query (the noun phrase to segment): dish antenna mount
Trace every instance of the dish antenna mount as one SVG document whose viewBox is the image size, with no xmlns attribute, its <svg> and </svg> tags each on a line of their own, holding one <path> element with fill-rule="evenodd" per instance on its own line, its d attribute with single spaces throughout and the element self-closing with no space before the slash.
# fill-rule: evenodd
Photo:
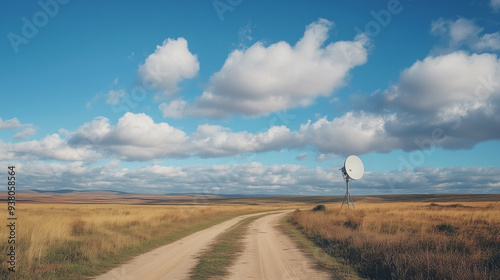
<svg viewBox="0 0 500 280">
<path fill-rule="evenodd" d="M 350 205 L 352 205 L 354 209 L 355 207 L 349 192 L 349 180 L 357 180 L 361 179 L 364 173 L 364 167 L 363 163 L 360 158 L 354 155 L 350 155 L 352 156 L 347 157 L 344 163 L 344 167 L 340 169 L 343 177 L 346 183 L 346 191 L 341 207 L 341 209 L 345 203 L 349 209 Z"/>
</svg>

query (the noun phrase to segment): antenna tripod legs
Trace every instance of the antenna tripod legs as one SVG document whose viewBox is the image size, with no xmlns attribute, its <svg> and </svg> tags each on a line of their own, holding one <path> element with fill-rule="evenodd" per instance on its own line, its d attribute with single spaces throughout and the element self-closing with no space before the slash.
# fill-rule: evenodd
<svg viewBox="0 0 500 280">
<path fill-rule="evenodd" d="M 351 197 L 349 191 L 349 178 L 345 178 L 346 184 L 346 191 L 341 207 L 342 208 L 344 204 L 346 204 L 349 210 L 349 205 L 352 205 L 353 208 L 355 208 Z"/>
<path fill-rule="evenodd" d="M 341 209 L 345 203 L 349 209 L 351 204 L 354 209 L 355 207 L 349 192 L 349 180 L 360 180 L 364 173 L 364 166 L 361 160 L 356 155 L 352 155 L 347 157 L 344 163 L 344 167 L 339 169 L 342 173 L 343 178 L 346 183 L 346 192 L 342 202 Z"/>
</svg>

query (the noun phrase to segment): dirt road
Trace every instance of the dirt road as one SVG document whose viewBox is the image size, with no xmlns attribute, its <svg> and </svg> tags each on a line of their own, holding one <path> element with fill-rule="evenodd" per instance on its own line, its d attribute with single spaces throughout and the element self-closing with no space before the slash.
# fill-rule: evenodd
<svg viewBox="0 0 500 280">
<path fill-rule="evenodd" d="M 311 262 L 295 245 L 289 238 L 276 229 L 276 225 L 279 221 L 288 211 L 281 211 L 260 218 L 251 223 L 249 232 L 245 240 L 245 246 L 244 253 L 237 259 L 236 263 L 230 270 L 230 279 L 271 279 L 275 280 L 284 279 L 329 279 L 327 274 L 314 270 Z M 245 218 L 263 213 L 236 217 L 207 229 L 197 232 L 170 244 L 161 247 L 139 256 L 124 264 L 94 279 L 100 280 L 157 279 L 180 280 L 189 278 L 189 272 L 196 264 L 196 257 L 199 253 L 208 248 L 210 244 L 218 235 Z"/>
<path fill-rule="evenodd" d="M 158 248 L 154 250 L 136 257 L 129 262 L 122 265 L 94 279 L 97 280 L 134 280 L 139 279 L 144 280 L 163 279 L 167 280 L 188 279 L 190 270 L 196 265 L 196 257 L 201 251 L 206 249 L 215 238 L 218 235 L 245 218 L 261 214 L 255 214 L 240 216 L 221 223 L 204 230 L 195 233 L 167 245 Z"/>
<path fill-rule="evenodd" d="M 251 223 L 248 235 L 245 240 L 245 248 L 243 254 L 237 259 L 236 263 L 230 270 L 230 276 L 228 279 L 235 280 L 252 279 L 259 280 L 270 279 L 268 280 L 315 279 L 330 279 L 329 274 L 312 268 L 314 265 L 311 260 L 300 251 L 289 237 L 280 232 L 276 227 L 280 221 L 287 212 L 283 212 L 265 216 Z"/>
</svg>

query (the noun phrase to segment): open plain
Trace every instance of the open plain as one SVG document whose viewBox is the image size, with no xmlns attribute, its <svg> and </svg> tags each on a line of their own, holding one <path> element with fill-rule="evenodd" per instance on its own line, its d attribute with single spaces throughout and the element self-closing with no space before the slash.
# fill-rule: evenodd
<svg viewBox="0 0 500 280">
<path fill-rule="evenodd" d="M 373 279 L 462 279 L 494 279 L 499 275 L 500 241 L 500 195 L 416 195 L 355 197 L 355 209 L 340 209 L 341 197 L 267 197 L 245 198 L 206 197 L 191 195 L 174 198 L 168 196 L 144 197 L 134 194 L 133 203 L 126 204 L 127 199 L 119 194 L 107 195 L 86 193 L 84 204 L 78 197 L 79 193 L 46 194 L 37 201 L 32 197 L 27 201 L 19 201 L 18 264 L 16 273 L 7 273 L 6 262 L 2 262 L 2 279 L 88 279 L 101 275 L 101 279 L 124 279 L 123 275 L 131 275 L 133 279 L 146 278 L 128 271 L 135 264 L 151 273 L 151 279 L 161 279 L 178 269 L 181 273 L 171 275 L 168 279 L 241 279 L 245 276 L 262 279 L 303 279 L 305 275 L 317 275 L 317 279 L 355 279 L 361 277 Z M 252 221 L 237 233 L 235 240 L 241 240 L 241 249 L 230 257 L 223 277 L 212 276 L 193 276 L 192 270 L 197 262 L 211 263 L 210 259 L 199 259 L 202 253 L 218 246 L 217 237 L 231 230 L 252 215 L 258 215 L 269 213 Z M 290 238 L 291 234 L 280 230 L 280 223 L 287 223 L 314 245 L 296 245 L 296 238 Z M 352 268 L 350 274 L 322 264 L 325 252 L 329 260 Z M 326 204 L 327 211 L 309 211 L 318 204 Z M 194 240 L 192 246 L 182 247 L 183 240 Z M 65 196 L 66 203 L 55 203 L 59 196 Z M 6 242 L 2 242 L 0 250 L 6 251 Z M 7 235 L 3 230 L 0 237 L 4 241 Z M 175 253 L 175 246 L 185 254 Z M 141 259 L 149 265 L 140 264 Z"/>
</svg>

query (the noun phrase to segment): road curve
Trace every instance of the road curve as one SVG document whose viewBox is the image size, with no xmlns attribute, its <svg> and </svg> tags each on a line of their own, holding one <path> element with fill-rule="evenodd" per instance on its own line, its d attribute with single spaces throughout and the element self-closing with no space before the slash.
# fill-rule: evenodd
<svg viewBox="0 0 500 280">
<path fill-rule="evenodd" d="M 196 265 L 197 261 L 196 256 L 210 245 L 218 235 L 245 218 L 263 214 L 259 213 L 236 217 L 216 225 L 204 230 L 199 231 L 174 242 L 133 258 L 131 261 L 111 270 L 104 274 L 93 279 L 100 280 L 133 280 L 137 279 L 146 280 L 155 280 L 160 279 L 177 280 L 188 279 L 190 270 Z"/>
<path fill-rule="evenodd" d="M 236 261 L 235 265 L 231 267 L 228 279 L 235 280 L 251 279 L 258 280 L 263 280 L 267 279 L 271 280 L 312 279 L 332 279 L 328 273 L 314 269 L 314 264 L 296 245 L 290 238 L 282 233 L 277 227 L 284 215 L 290 212 L 288 211 L 268 215 L 258 219 L 251 223 L 248 234 L 245 239 L 245 248 L 243 253 Z"/>
</svg>

